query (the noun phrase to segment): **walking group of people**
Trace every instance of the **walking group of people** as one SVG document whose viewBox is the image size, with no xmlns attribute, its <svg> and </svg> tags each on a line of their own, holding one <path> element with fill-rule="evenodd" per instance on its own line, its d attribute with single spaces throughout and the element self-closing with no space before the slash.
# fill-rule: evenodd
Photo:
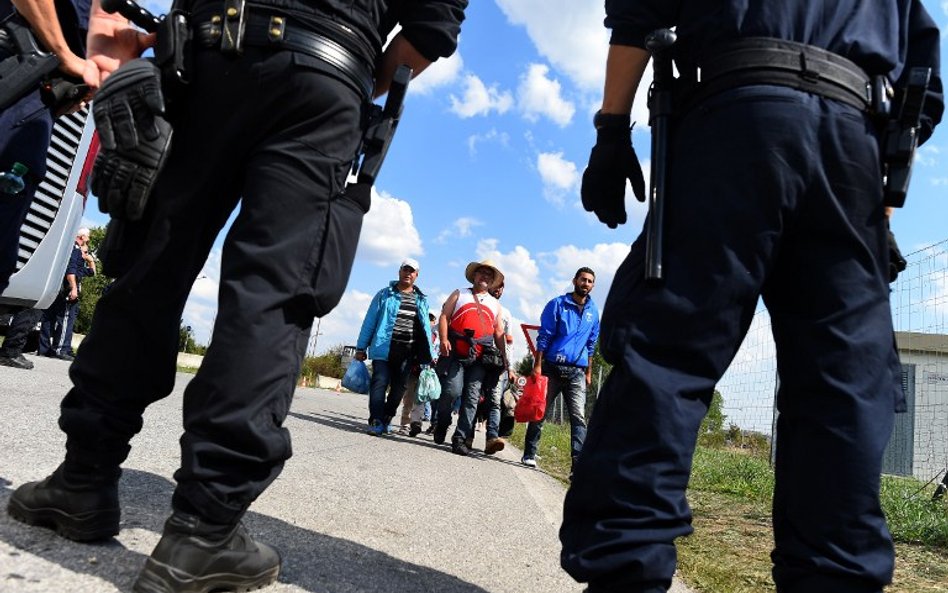
<svg viewBox="0 0 948 593">
<path fill-rule="evenodd" d="M 471 285 L 452 291 L 438 311 L 432 311 L 428 298 L 416 283 L 421 267 L 415 259 L 405 259 L 398 268 L 399 277 L 375 295 L 365 315 L 356 346 L 356 360 L 372 359 L 373 372 L 369 389 L 368 433 L 379 436 L 394 431 L 391 422 L 402 404 L 402 431 L 416 437 L 423 429 L 425 402 L 416 400 L 414 390 L 417 375 L 424 366 L 434 366 L 441 383 L 441 396 L 431 405 L 428 432 L 437 444 L 445 444 L 455 413 L 458 421 L 449 441 L 452 452 L 464 456 L 471 452 L 479 410 L 486 426 L 485 454 L 492 455 L 504 449 L 512 431 L 516 395 L 504 396 L 515 383 L 512 320 L 509 310 L 499 303 L 505 288 L 505 276 L 491 260 L 472 261 L 465 267 L 465 278 Z M 574 275 L 572 291 L 551 300 L 544 308 L 536 341 L 532 375 L 548 377 L 547 416 L 558 398 L 561 393 L 570 417 L 572 459 L 577 459 L 585 439 L 586 393 L 591 380 L 592 361 L 599 332 L 599 312 L 590 295 L 595 283 L 595 272 L 584 266 Z M 522 464 L 534 467 L 543 424 L 543 419 L 529 424 Z"/>
</svg>

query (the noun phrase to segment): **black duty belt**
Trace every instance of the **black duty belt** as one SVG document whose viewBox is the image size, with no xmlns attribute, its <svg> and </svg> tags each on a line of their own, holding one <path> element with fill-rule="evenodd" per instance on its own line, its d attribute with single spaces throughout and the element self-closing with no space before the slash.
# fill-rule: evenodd
<svg viewBox="0 0 948 593">
<path fill-rule="evenodd" d="M 697 69 L 693 76 L 693 87 L 684 89 L 684 102 L 691 104 L 722 91 L 739 86 L 766 84 L 790 87 L 847 103 L 861 110 L 871 110 L 873 106 L 872 80 L 860 67 L 845 57 L 814 46 L 791 41 L 771 38 L 746 38 L 725 47 L 720 51 L 697 60 Z"/>
<path fill-rule="evenodd" d="M 216 15 L 197 25 L 196 33 L 201 44 L 208 47 L 220 44 L 224 53 L 232 53 L 234 45 L 238 53 L 243 46 L 260 47 L 294 51 L 312 56 L 334 68 L 366 98 L 371 99 L 374 88 L 374 72 L 369 64 L 337 41 L 292 22 L 292 17 L 274 14 L 261 14 L 239 3 L 239 10 L 245 13 L 240 25 L 231 31 L 228 26 L 229 18 Z M 232 32 L 238 36 L 236 43 L 229 41 Z M 232 1 L 225 10 L 231 10 Z"/>
</svg>

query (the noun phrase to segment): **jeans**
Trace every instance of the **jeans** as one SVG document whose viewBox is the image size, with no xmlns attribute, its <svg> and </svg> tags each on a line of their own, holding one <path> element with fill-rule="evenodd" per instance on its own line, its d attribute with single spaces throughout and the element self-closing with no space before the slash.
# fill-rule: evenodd
<svg viewBox="0 0 948 593">
<path fill-rule="evenodd" d="M 458 424 L 451 441 L 463 441 L 472 436 L 474 419 L 482 385 L 485 373 L 485 369 L 481 363 L 477 362 L 465 367 L 453 355 L 440 359 L 438 365 L 438 372 L 442 387 L 442 394 L 438 401 L 438 424 L 446 427 L 450 426 L 452 421 L 451 414 L 455 400 L 460 400 L 460 407 Z"/>
<path fill-rule="evenodd" d="M 369 392 L 369 422 L 379 420 L 385 423 L 391 420 L 394 416 L 405 392 L 410 369 L 411 356 L 408 348 L 398 346 L 392 342 L 388 360 L 373 360 L 373 370 Z M 386 399 L 386 390 L 389 391 Z"/>
<path fill-rule="evenodd" d="M 508 374 L 505 369 L 500 371 L 494 386 L 487 391 L 488 405 L 487 431 L 486 438 L 489 440 L 500 436 L 501 404 L 502 395 L 506 389 L 508 382 Z M 485 388 L 487 386 L 485 381 Z"/>
<path fill-rule="evenodd" d="M 571 430 L 571 455 L 574 460 L 581 451 L 586 435 L 585 407 L 586 397 L 586 389 L 585 368 L 559 365 L 544 362 L 542 366 L 542 374 L 548 378 L 547 403 L 544 418 L 538 422 L 532 422 L 528 424 L 525 440 L 524 458 L 535 458 L 540 439 L 544 420 L 551 415 L 557 397 L 561 392 L 569 414 Z"/>
</svg>

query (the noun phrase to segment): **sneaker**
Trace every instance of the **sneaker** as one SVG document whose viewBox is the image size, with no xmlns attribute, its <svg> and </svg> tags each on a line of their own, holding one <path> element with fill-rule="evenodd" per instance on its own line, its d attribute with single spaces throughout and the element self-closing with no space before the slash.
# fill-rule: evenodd
<svg viewBox="0 0 948 593">
<path fill-rule="evenodd" d="M 44 480 L 23 484 L 14 491 L 9 500 L 7 511 L 12 518 L 27 524 L 52 529 L 64 537 L 79 542 L 89 542 L 105 540 L 119 533 L 120 513 L 117 484 L 105 485 L 97 487 L 80 486 L 76 487 L 66 483 L 58 470 Z"/>
<path fill-rule="evenodd" d="M 133 587 L 134 593 L 200 593 L 212 591 L 249 591 L 267 586 L 277 580 L 281 562 L 279 554 L 272 547 L 255 542 L 241 523 L 233 526 L 212 525 L 193 515 L 176 512 L 166 521 L 161 539 L 146 562 Z"/>
<path fill-rule="evenodd" d="M 436 444 L 444 444 L 449 426 L 438 423 L 435 428 L 433 435 L 433 439 Z"/>
<path fill-rule="evenodd" d="M 484 451 L 486 455 L 492 455 L 504 449 L 506 444 L 503 438 L 496 437 L 487 440 Z"/>
<path fill-rule="evenodd" d="M 465 441 L 460 440 L 456 440 L 452 442 L 452 452 L 458 455 L 465 456 L 469 455 L 470 451 L 470 447 L 468 447 Z"/>
<path fill-rule="evenodd" d="M 53 357 L 55 358 L 67 361 L 72 361 L 75 359 L 74 355 L 66 353 L 64 354 L 58 354 Z"/>
<path fill-rule="evenodd" d="M 422 430 L 422 423 L 418 421 L 414 422 L 411 422 L 408 433 L 409 437 L 416 437 Z"/>
<path fill-rule="evenodd" d="M 391 434 L 393 431 L 391 424 L 391 417 L 384 417 L 382 421 L 382 427 L 383 429 L 382 434 Z"/>
<path fill-rule="evenodd" d="M 367 433 L 374 436 L 381 436 L 384 432 L 384 427 L 381 421 L 376 419 L 372 420 L 367 430 Z"/>
<path fill-rule="evenodd" d="M 473 436 L 466 438 L 465 443 L 466 447 L 470 450 L 473 449 L 474 438 Z"/>
<path fill-rule="evenodd" d="M 535 458 L 531 457 L 524 457 L 521 459 L 521 463 L 526 466 L 535 468 L 537 465 Z"/>
<path fill-rule="evenodd" d="M 26 370 L 30 370 L 34 368 L 34 364 L 25 358 L 22 354 L 19 354 L 14 357 L 0 356 L 0 366 L 4 366 Z"/>
<path fill-rule="evenodd" d="M 434 424 L 430 424 L 428 428 L 424 431 L 426 435 L 432 435 L 436 429 L 436 425 Z"/>
</svg>

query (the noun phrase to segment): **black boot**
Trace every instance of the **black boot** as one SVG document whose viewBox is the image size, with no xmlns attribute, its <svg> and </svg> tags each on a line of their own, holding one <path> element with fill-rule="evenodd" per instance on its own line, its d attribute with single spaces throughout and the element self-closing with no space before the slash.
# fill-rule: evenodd
<svg viewBox="0 0 948 593">
<path fill-rule="evenodd" d="M 118 497 L 117 480 L 94 484 L 87 484 L 69 480 L 63 474 L 63 469 L 61 465 L 52 475 L 42 481 L 26 483 L 15 490 L 8 503 L 8 514 L 13 518 L 28 524 L 52 529 L 64 537 L 75 541 L 86 542 L 105 540 L 119 533 L 120 509 Z"/>
<path fill-rule="evenodd" d="M 254 542 L 242 523 L 226 526 L 207 523 L 197 516 L 175 511 L 165 524 L 163 535 L 139 575 L 133 587 L 134 593 L 207 593 L 213 591 L 249 591 L 269 585 L 277 579 L 280 567 L 280 556 L 272 547 Z"/>
<path fill-rule="evenodd" d="M 446 424 L 442 424 L 439 422 L 435 427 L 434 432 L 433 439 L 436 444 L 443 444 L 445 441 L 449 427 L 450 426 Z"/>
</svg>

